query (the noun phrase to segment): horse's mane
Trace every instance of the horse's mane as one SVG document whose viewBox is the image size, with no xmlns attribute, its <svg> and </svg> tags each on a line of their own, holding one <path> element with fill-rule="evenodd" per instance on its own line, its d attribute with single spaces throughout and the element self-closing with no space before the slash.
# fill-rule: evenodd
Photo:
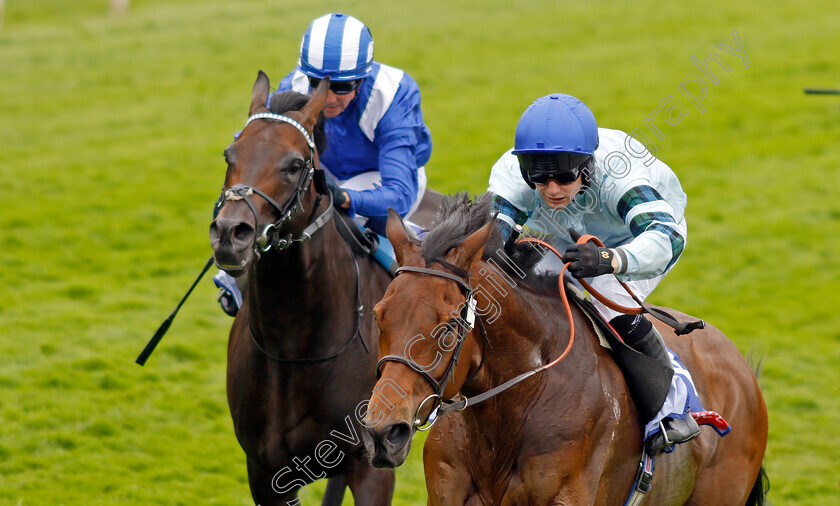
<svg viewBox="0 0 840 506">
<path fill-rule="evenodd" d="M 487 192 L 471 197 L 468 192 L 460 192 L 444 197 L 429 232 L 424 238 L 421 245 L 421 253 L 427 263 L 440 262 L 451 249 L 461 244 L 470 235 L 493 219 L 493 193 Z M 483 260 L 493 259 L 495 264 L 504 269 L 509 276 L 516 274 L 510 265 L 511 261 L 520 269 L 528 274 L 524 281 L 528 288 L 540 292 L 557 293 L 557 276 L 548 274 L 537 276 L 533 274 L 532 269 L 541 258 L 539 251 L 526 243 L 504 244 L 499 229 L 494 227 L 484 249 Z"/>
<path fill-rule="evenodd" d="M 300 111 L 310 100 L 309 96 L 291 90 L 273 94 L 270 99 L 269 110 L 273 113 L 278 114 L 282 114 L 289 111 Z M 313 130 L 315 147 L 319 153 L 323 153 L 327 147 L 327 141 L 324 126 L 324 116 L 321 112 Z"/>
<path fill-rule="evenodd" d="M 453 248 L 459 245 L 470 235 L 486 224 L 492 217 L 491 212 L 492 196 L 489 192 L 477 196 L 473 199 L 468 192 L 460 192 L 455 194 L 445 196 L 432 223 L 431 229 L 422 241 L 421 253 L 428 263 L 441 259 Z M 494 236 L 500 241 L 500 235 L 495 231 L 491 236 L 491 241 Z"/>
</svg>

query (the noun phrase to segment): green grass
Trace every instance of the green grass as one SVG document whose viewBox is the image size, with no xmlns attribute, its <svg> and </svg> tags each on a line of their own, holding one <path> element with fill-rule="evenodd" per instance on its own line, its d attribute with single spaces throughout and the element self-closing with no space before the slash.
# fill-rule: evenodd
<svg viewBox="0 0 840 506">
<path fill-rule="evenodd" d="M 7 0 L 0 40 L 0 223 L 0 476 L 0 505 L 250 504 L 243 455 L 233 434 L 224 391 L 226 341 L 230 320 L 219 311 L 211 282 L 202 282 L 145 369 L 132 362 L 197 273 L 209 253 L 207 230 L 211 208 L 223 179 L 222 150 L 244 122 L 256 69 L 265 69 L 275 84 L 295 63 L 300 37 L 311 19 L 337 8 L 328 2 L 236 0 L 134 2 L 127 16 L 110 17 L 104 1 Z M 840 360 L 840 296 L 840 152 L 840 98 L 803 95 L 804 87 L 838 87 L 836 41 L 840 23 L 834 2 L 711 2 L 694 4 L 641 1 L 627 7 L 611 2 L 445 2 L 402 3 L 350 0 L 339 7 L 367 22 L 376 38 L 377 59 L 409 71 L 421 85 L 425 115 L 436 145 L 427 171 L 432 186 L 444 191 L 484 191 L 491 164 L 511 144 L 518 115 L 537 97 L 556 90 L 575 94 L 589 104 L 602 126 L 627 130 L 641 128 L 656 144 L 660 157 L 678 173 L 689 196 L 689 240 L 685 255 L 651 300 L 696 314 L 724 330 L 744 353 L 755 348 L 765 359 L 761 381 L 770 412 L 770 440 L 766 460 L 775 504 L 834 504 L 840 495 L 835 463 L 840 459 L 838 367 Z M 701 74 L 689 58 L 716 52 L 732 66 L 729 74 L 713 66 L 721 83 L 708 85 L 702 114 L 686 103 L 689 113 L 676 125 L 666 124 L 661 113 L 653 119 L 664 137 L 655 139 L 642 123 L 669 95 L 682 99 L 676 88 L 688 74 Z M 409 466 L 399 469 L 396 504 L 419 504 L 426 501 L 417 440 Z M 731 30 L 736 29 L 749 57 L 750 67 L 716 45 L 734 46 Z M 315 485 L 305 503 L 316 504 L 320 489 Z"/>
</svg>

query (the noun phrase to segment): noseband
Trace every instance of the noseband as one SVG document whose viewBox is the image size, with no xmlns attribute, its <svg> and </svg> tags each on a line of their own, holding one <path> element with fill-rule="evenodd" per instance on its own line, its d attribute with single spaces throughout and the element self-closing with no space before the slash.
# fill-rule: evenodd
<svg viewBox="0 0 840 506">
<path fill-rule="evenodd" d="M 428 371 L 429 367 L 425 367 L 408 357 L 397 355 L 387 355 L 381 358 L 377 364 L 377 377 L 381 377 L 381 369 L 385 362 L 396 362 L 406 365 L 420 374 L 431 386 L 434 393 L 424 399 L 418 407 L 413 420 L 415 428 L 422 431 L 429 430 L 436 420 L 435 413 L 444 401 L 443 394 L 450 377 L 454 383 L 453 373 L 458 361 L 467 333 L 473 330 L 476 320 L 476 304 L 469 281 L 450 273 L 426 268 L 404 266 L 397 269 L 396 274 L 411 272 L 445 278 L 457 283 L 465 297 L 465 302 L 459 318 L 453 318 L 457 326 L 457 338 L 451 358 L 440 381 L 433 377 Z M 433 404 L 431 411 L 425 422 L 420 419 L 419 414 L 426 403 L 431 400 Z M 482 321 L 478 317 L 478 325 L 484 340 L 486 341 L 486 333 Z"/>
<path fill-rule="evenodd" d="M 253 121 L 259 119 L 284 122 L 294 127 L 303 135 L 310 150 L 310 155 L 306 163 L 305 168 L 292 197 L 282 206 L 267 194 L 257 188 L 241 184 L 234 185 L 222 193 L 217 208 L 221 209 L 224 204 L 230 201 L 244 200 L 255 218 L 255 227 L 259 227 L 259 215 L 249 196 L 254 194 L 258 195 L 280 214 L 280 218 L 276 221 L 265 226 L 260 235 L 255 237 L 253 246 L 255 253 L 266 252 L 273 248 L 280 250 L 286 249 L 294 242 L 304 242 L 309 240 L 313 234 L 327 223 L 332 215 L 333 209 L 332 205 L 312 222 L 312 216 L 308 225 L 298 238 L 293 238 L 292 234 L 288 234 L 284 237 L 279 237 L 279 231 L 284 224 L 291 220 L 299 208 L 303 208 L 302 199 L 311 184 L 315 169 L 315 145 L 311 136 L 301 124 L 295 120 L 283 115 L 267 112 L 251 115 L 246 122 L 245 127 Z M 313 216 L 320 203 L 320 197 L 313 209 Z"/>
<path fill-rule="evenodd" d="M 427 368 L 406 357 L 397 355 L 388 355 L 381 358 L 377 365 L 377 375 L 381 377 L 381 368 L 384 363 L 390 361 L 405 364 L 419 373 L 429 382 L 435 393 L 425 398 L 417 408 L 413 421 L 414 427 L 418 430 L 428 430 L 439 417 L 454 411 L 463 411 L 466 407 L 476 405 L 505 391 L 517 384 L 554 366 L 567 357 L 574 342 L 574 322 L 567 296 L 561 284 L 560 290 L 570 325 L 570 338 L 566 348 L 560 356 L 549 363 L 522 373 L 507 381 L 480 394 L 467 398 L 462 394 L 458 394 L 459 399 L 444 400 L 442 394 L 448 379 L 452 375 L 467 333 L 473 329 L 473 322 L 477 321 L 484 343 L 481 362 L 478 368 L 467 380 L 468 381 L 477 374 L 483 364 L 485 351 L 490 345 L 481 318 L 477 318 L 473 290 L 467 281 L 460 277 L 443 271 L 414 267 L 402 267 L 397 270 L 397 274 L 407 271 L 451 279 L 458 284 L 466 298 L 466 304 L 462 312 L 462 317 L 456 320 L 459 325 L 458 339 L 451 359 L 441 380 L 437 380 L 429 374 Z M 419 413 L 429 400 L 433 400 L 434 404 L 425 422 L 420 419 Z M 567 263 L 558 279 L 562 282 Z"/>
</svg>

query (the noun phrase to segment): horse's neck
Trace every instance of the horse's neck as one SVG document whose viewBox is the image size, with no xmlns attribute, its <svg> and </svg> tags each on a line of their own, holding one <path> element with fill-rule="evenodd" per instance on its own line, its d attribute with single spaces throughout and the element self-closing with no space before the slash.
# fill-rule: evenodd
<svg viewBox="0 0 840 506">
<path fill-rule="evenodd" d="M 488 391 L 519 375 L 546 365 L 562 355 L 570 341 L 570 324 L 559 295 L 541 295 L 521 289 L 511 289 L 504 297 L 498 297 L 498 318 L 491 322 L 485 317 L 485 325 L 489 346 L 484 343 L 474 351 L 471 360 L 475 368 L 481 361 L 481 347 L 485 347 L 483 364 L 473 378 L 462 386 L 461 392 L 468 397 Z M 514 386 L 516 395 L 500 395 L 495 403 L 487 402 L 471 408 L 472 412 L 477 418 L 487 420 L 495 409 L 495 417 L 514 424 L 527 415 L 527 406 L 543 391 L 545 371 Z M 576 331 L 577 336 L 568 356 L 551 368 L 558 370 L 568 368 L 594 370 L 597 359 L 592 340 L 588 330 L 578 327 Z M 510 430 L 502 429 L 499 435 L 502 439 L 510 436 Z M 579 312 L 577 308 L 572 307 L 573 315 Z M 578 322 L 585 320 L 578 317 Z"/>
<path fill-rule="evenodd" d="M 596 372 L 598 358 L 588 331 L 577 327 L 577 336 L 566 358 L 549 369 L 528 378 L 485 402 L 468 407 L 462 414 L 470 442 L 466 446 L 472 454 L 474 480 L 486 479 L 492 493 L 488 496 L 497 501 L 503 494 L 507 483 L 518 472 L 516 467 L 523 448 L 543 448 L 545 443 L 533 440 L 545 438 L 551 426 L 556 433 L 556 420 L 574 420 L 588 416 L 582 409 L 584 399 L 592 394 L 592 386 L 599 382 L 591 375 Z M 491 347 L 486 345 L 484 362 L 476 376 L 462 386 L 461 392 L 468 397 L 485 392 L 513 378 L 547 364 L 561 356 L 569 342 L 570 326 L 559 296 L 546 296 L 520 291 L 511 291 L 501 304 L 499 317 L 496 321 L 486 324 L 487 337 Z M 474 367 L 481 359 L 480 348 L 470 359 Z M 572 430 L 583 430 L 587 423 L 574 421 Z M 589 372 L 580 381 L 588 382 L 586 389 L 574 379 L 581 378 L 581 370 Z M 578 324 L 585 320 L 573 308 Z M 556 379 L 558 374 L 564 379 L 558 386 Z M 549 374 L 554 374 L 554 381 L 549 381 Z"/>
<path fill-rule="evenodd" d="M 353 261 L 353 255 L 346 246 L 332 223 L 328 223 L 307 242 L 296 243 L 286 250 L 266 253 L 249 276 L 247 301 L 249 316 L 268 339 L 271 334 L 289 336 L 310 336 L 330 327 L 331 319 L 343 314 L 345 320 L 350 313 L 356 293 L 357 275 Z"/>
</svg>

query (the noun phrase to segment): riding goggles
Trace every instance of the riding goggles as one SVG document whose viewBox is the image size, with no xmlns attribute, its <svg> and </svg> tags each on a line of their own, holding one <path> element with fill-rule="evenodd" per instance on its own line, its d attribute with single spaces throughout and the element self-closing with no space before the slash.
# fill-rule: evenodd
<svg viewBox="0 0 840 506">
<path fill-rule="evenodd" d="M 330 81 L 329 88 L 335 95 L 346 95 L 358 89 L 361 83 L 360 79 L 356 80 L 348 81 Z M 322 80 L 317 78 L 310 77 L 308 78 L 311 89 L 316 89 Z"/>
<path fill-rule="evenodd" d="M 527 182 L 539 185 L 544 185 L 553 180 L 562 185 L 573 183 L 579 178 L 590 158 L 589 155 L 573 153 L 522 153 L 516 155 L 519 161 L 521 171 Z"/>
</svg>

